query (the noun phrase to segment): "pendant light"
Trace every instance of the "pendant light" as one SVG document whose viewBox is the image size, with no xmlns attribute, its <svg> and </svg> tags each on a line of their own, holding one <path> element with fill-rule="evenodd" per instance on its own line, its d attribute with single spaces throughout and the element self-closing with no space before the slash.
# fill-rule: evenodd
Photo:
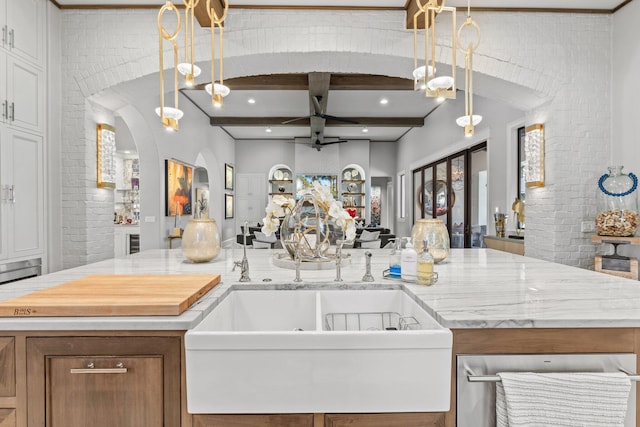
<svg viewBox="0 0 640 427">
<path fill-rule="evenodd" d="M 441 101 L 445 99 L 455 99 L 456 95 L 455 83 L 456 63 L 456 7 L 446 7 L 443 0 L 438 5 L 438 0 L 429 0 L 423 5 L 420 0 L 416 0 L 418 10 L 414 15 L 413 23 L 414 29 L 414 90 L 424 90 L 426 97 L 435 98 Z M 452 32 L 451 37 L 451 75 L 437 75 L 435 60 L 436 54 L 436 20 L 439 15 L 449 13 L 451 17 Z M 424 65 L 418 65 L 418 19 L 424 14 Z"/>
<path fill-rule="evenodd" d="M 223 0 L 224 6 L 223 12 L 220 18 L 211 5 L 211 0 L 207 0 L 206 4 L 207 12 L 211 21 L 211 83 L 205 86 L 207 93 L 212 96 L 212 102 L 214 107 L 221 108 L 223 104 L 223 98 L 230 94 L 230 89 L 224 85 L 223 76 L 223 52 L 224 30 L 223 23 L 227 14 L 229 5 L 227 0 Z M 219 41 L 219 72 L 220 76 L 219 83 L 216 83 L 215 74 L 215 31 L 216 25 L 219 29 L 220 34 Z"/>
<path fill-rule="evenodd" d="M 187 87 L 193 87 L 196 78 L 201 74 L 201 70 L 198 66 L 194 64 L 194 33 L 195 23 L 194 10 L 200 0 L 183 0 L 185 7 L 185 58 L 185 62 L 178 64 L 178 71 L 185 76 L 185 83 Z"/>
<path fill-rule="evenodd" d="M 157 23 L 159 35 L 159 54 L 160 96 L 160 107 L 156 108 L 156 112 L 159 116 L 164 127 L 170 131 L 177 131 L 179 127 L 178 121 L 182 118 L 184 113 L 178 107 L 178 48 L 175 39 L 179 33 L 181 25 L 180 15 L 175 5 L 169 0 L 161 8 L 158 14 Z M 164 104 L 164 61 L 163 48 L 164 40 L 168 41 L 173 45 L 174 63 L 174 107 L 166 107 Z M 169 33 L 166 28 L 162 25 L 162 19 L 166 11 L 173 11 L 177 17 L 177 23 L 174 33 Z"/>
<path fill-rule="evenodd" d="M 467 15 L 466 21 L 462 24 L 458 30 L 458 48 L 464 53 L 465 61 L 465 115 L 458 118 L 456 122 L 459 126 L 463 127 L 465 137 L 471 137 L 474 133 L 474 127 L 481 122 L 482 116 L 473 114 L 473 78 L 472 74 L 473 70 L 473 53 L 478 47 L 480 40 L 480 29 L 476 22 L 471 19 L 470 12 L 470 0 L 468 0 Z M 471 29 L 476 31 L 476 38 L 475 43 L 469 42 L 466 47 L 462 45 L 462 31 L 465 29 Z"/>
</svg>

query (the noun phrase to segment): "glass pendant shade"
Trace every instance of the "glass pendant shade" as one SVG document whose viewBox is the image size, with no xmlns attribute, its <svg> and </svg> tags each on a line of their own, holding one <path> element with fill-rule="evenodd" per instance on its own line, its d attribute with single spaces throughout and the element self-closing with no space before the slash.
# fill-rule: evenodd
<svg viewBox="0 0 640 427">
<path fill-rule="evenodd" d="M 155 111 L 160 118 L 165 128 L 173 130 L 178 130 L 179 127 L 178 122 L 182 118 L 184 114 L 182 110 L 176 108 L 170 107 L 166 107 L 162 108 L 158 106 Z"/>
<path fill-rule="evenodd" d="M 193 71 L 192 68 L 192 64 L 188 63 L 179 63 L 178 66 L 178 71 L 180 74 L 185 76 L 186 85 L 190 87 L 194 85 L 194 79 L 201 74 L 201 69 L 197 65 L 193 65 Z"/>
</svg>

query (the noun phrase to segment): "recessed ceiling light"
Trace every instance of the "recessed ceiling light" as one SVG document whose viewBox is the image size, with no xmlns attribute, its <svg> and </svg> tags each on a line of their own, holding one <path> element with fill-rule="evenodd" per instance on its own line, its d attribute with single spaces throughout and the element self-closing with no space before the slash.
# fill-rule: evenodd
<svg viewBox="0 0 640 427">
<path fill-rule="evenodd" d="M 250 104 L 255 104 L 256 102 L 257 101 L 253 98 L 249 98 L 247 102 Z"/>
<path fill-rule="evenodd" d="M 381 105 L 385 105 L 389 103 L 387 102 L 389 102 L 387 98 L 382 98 L 381 100 L 380 98 L 380 103 Z"/>
<path fill-rule="evenodd" d="M 265 130 L 265 132 L 270 133 L 272 132 L 272 129 L 269 127 L 268 126 Z"/>
<path fill-rule="evenodd" d="M 367 127 L 363 127 L 361 131 L 364 133 L 367 133 L 368 132 L 368 128 Z"/>
<path fill-rule="evenodd" d="M 129 150 L 124 150 L 123 153 L 128 154 L 132 152 Z"/>
</svg>

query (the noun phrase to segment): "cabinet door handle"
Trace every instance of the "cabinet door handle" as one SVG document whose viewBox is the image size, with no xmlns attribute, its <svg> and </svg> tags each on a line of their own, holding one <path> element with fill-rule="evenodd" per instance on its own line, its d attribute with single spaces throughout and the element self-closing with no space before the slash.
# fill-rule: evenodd
<svg viewBox="0 0 640 427">
<path fill-rule="evenodd" d="M 10 120 L 11 122 L 15 121 L 15 106 L 14 102 L 12 102 L 9 108 L 9 112 Z"/>
<path fill-rule="evenodd" d="M 3 110 L 2 115 L 3 121 L 8 120 L 8 102 L 9 101 L 5 100 L 2 105 L 3 105 Z"/>
<path fill-rule="evenodd" d="M 7 25 L 4 25 L 2 29 L 2 43 L 3 47 L 6 43 L 7 45 Z"/>
<path fill-rule="evenodd" d="M 17 203 L 16 202 L 15 193 L 15 185 L 11 185 L 10 188 L 10 202 L 13 204 Z"/>
<path fill-rule="evenodd" d="M 14 39 L 14 29 L 11 29 L 9 32 L 10 45 L 13 50 L 15 48 Z"/>
<path fill-rule="evenodd" d="M 70 374 L 119 374 L 128 372 L 128 368 L 124 367 L 123 363 L 121 362 L 116 365 L 116 368 L 95 368 L 93 363 L 89 363 L 86 368 L 74 368 L 70 369 Z"/>
</svg>

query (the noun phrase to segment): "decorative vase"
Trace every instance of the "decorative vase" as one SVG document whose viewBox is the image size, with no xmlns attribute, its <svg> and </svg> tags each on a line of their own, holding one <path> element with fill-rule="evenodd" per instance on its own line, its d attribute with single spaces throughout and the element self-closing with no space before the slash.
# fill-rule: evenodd
<svg viewBox="0 0 640 427">
<path fill-rule="evenodd" d="M 623 166 L 612 166 L 608 168 L 609 173 L 601 176 L 598 182 L 597 202 L 598 206 L 598 212 L 596 218 L 596 234 L 603 236 L 616 236 L 621 237 L 634 236 L 640 222 L 637 205 L 637 191 L 638 179 L 634 173 L 626 174 L 622 172 Z"/>
<path fill-rule="evenodd" d="M 414 248 L 419 255 L 422 252 L 425 240 L 428 240 L 428 251 L 433 257 L 435 263 L 439 263 L 448 257 L 450 249 L 450 241 L 448 231 L 442 220 L 436 219 L 418 219 L 412 228 L 411 239 Z"/>
<path fill-rule="evenodd" d="M 343 239 L 345 234 L 342 228 L 330 217 L 328 203 L 322 201 L 313 192 L 309 191 L 301 194 L 297 203 L 290 211 L 286 213 L 280 227 L 280 234 L 283 246 L 294 260 L 297 248 L 302 261 L 324 262 L 335 258 L 335 254 L 331 254 L 329 250 L 331 245 L 336 243 L 337 239 Z"/>
<path fill-rule="evenodd" d="M 221 245 L 220 238 L 220 234 L 215 220 L 211 219 L 190 219 L 182 236 L 182 246 L 183 252 L 186 258 L 196 263 L 209 261 L 213 259 L 219 254 Z"/>
</svg>

